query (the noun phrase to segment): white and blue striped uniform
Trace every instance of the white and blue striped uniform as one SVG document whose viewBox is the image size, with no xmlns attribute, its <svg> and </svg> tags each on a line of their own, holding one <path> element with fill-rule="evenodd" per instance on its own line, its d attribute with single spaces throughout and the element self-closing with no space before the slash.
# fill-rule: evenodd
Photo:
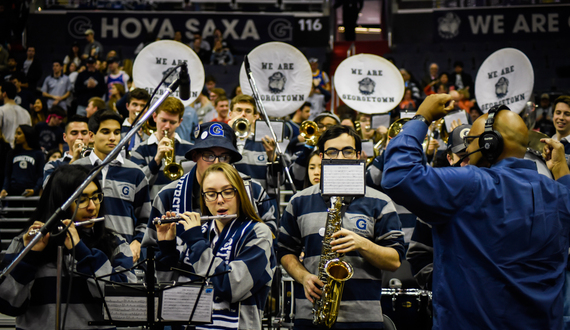
<svg viewBox="0 0 570 330">
<path fill-rule="evenodd" d="M 73 158 L 69 153 L 65 153 L 62 157 L 56 160 L 48 162 L 44 167 L 43 186 L 44 189 L 46 185 L 51 174 L 60 166 L 64 165 L 68 165 L 72 158 Z"/>
<path fill-rule="evenodd" d="M 143 171 L 134 163 L 119 156 L 99 174 L 99 179 L 102 184 L 104 196 L 106 219 L 106 226 L 126 238 L 129 243 L 135 240 L 141 242 L 145 233 L 151 207 L 151 203 L 149 198 L 148 183 Z M 93 151 L 89 157 L 85 157 L 72 163 L 72 165 L 83 165 L 90 168 L 95 164 L 100 161 Z"/>
<path fill-rule="evenodd" d="M 16 316 L 16 328 L 22 330 L 27 329 L 31 330 L 52 328 L 55 323 L 56 307 L 56 284 L 57 268 L 55 262 L 44 263 L 44 251 L 30 251 L 24 258 L 0 285 L 0 312 L 12 316 Z M 75 262 L 70 254 L 65 255 L 65 264 L 75 263 L 75 271 L 90 276 L 100 276 L 113 274 L 102 279 L 117 282 L 136 282 L 136 276 L 131 272 L 117 273 L 133 266 L 132 255 L 129 245 L 123 238 L 116 234 L 117 246 L 114 251 L 112 261 L 100 250 L 96 248 L 89 248 L 82 240 L 75 246 Z M 115 326 L 88 326 L 89 321 L 103 321 L 103 300 L 100 293 L 104 291 L 105 282 L 99 281 L 97 286 L 95 279 L 77 275 L 73 277 L 71 294 L 68 304 L 69 308 L 65 324 L 65 329 L 115 329 Z M 22 234 L 13 240 L 0 267 L 3 270 L 24 248 Z M 68 276 L 64 271 L 62 299 L 67 303 Z"/>
<path fill-rule="evenodd" d="M 213 257 L 215 257 L 210 274 L 216 274 L 230 271 L 223 275 L 215 276 L 210 279 L 214 289 L 214 309 L 212 317 L 213 324 L 201 325 L 196 329 L 262 329 L 262 322 L 263 310 L 271 285 L 276 265 L 275 257 L 272 246 L 273 242 L 271 230 L 265 224 L 241 217 L 227 224 L 219 234 L 213 220 L 201 227 L 195 227 L 181 233 L 177 238 L 182 240 L 188 248 L 180 252 L 174 240 L 159 242 L 159 251 L 156 256 L 157 273 L 160 281 L 182 281 L 189 279 L 169 270 L 176 267 L 204 276 Z"/>
<path fill-rule="evenodd" d="M 327 210 L 331 205 L 321 196 L 319 185 L 314 185 L 294 195 L 283 214 L 279 235 L 278 254 L 279 261 L 284 255 L 291 254 L 298 256 L 304 251 L 303 265 L 311 274 L 319 275 L 318 266 L 321 255 L 324 230 L 327 219 Z M 352 264 L 354 271 L 352 278 L 346 282 L 337 320 L 333 328 L 338 329 L 381 329 L 383 325 L 381 305 L 381 270 L 375 267 L 363 258 L 356 250 L 344 255 L 344 260 Z M 351 202 L 343 215 L 343 227 L 360 235 L 381 246 L 394 248 L 403 260 L 404 255 L 403 236 L 400 222 L 393 203 L 386 195 L 367 186 L 365 197 L 356 198 Z M 312 303 L 306 299 L 302 284 L 295 282 L 295 326 L 312 326 Z"/>
<path fill-rule="evenodd" d="M 249 176 L 262 185 L 264 189 L 267 189 L 267 154 L 263 145 L 261 142 L 255 142 L 252 135 L 245 140 L 245 145 L 242 153 L 242 159 L 239 161 L 233 164 L 238 171 Z"/>
<path fill-rule="evenodd" d="M 141 167 L 149 183 L 150 199 L 153 200 L 161 189 L 172 181 L 165 176 L 163 172 L 164 168 L 164 158 L 161 164 L 157 164 L 154 158 L 157 152 L 159 142 L 155 134 L 154 134 L 149 137 L 149 139 L 141 143 L 131 154 L 130 160 Z M 181 139 L 179 135 L 175 132 L 175 162 L 183 166 L 184 173 L 188 173 L 194 165 L 195 163 L 185 158 L 185 155 L 192 145 L 190 142 Z"/>
</svg>

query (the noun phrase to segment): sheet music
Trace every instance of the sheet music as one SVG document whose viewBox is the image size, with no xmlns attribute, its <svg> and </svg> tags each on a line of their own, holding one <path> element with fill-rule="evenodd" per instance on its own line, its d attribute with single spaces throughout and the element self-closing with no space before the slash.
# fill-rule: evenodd
<svg viewBox="0 0 570 330">
<path fill-rule="evenodd" d="M 180 286 L 164 290 L 162 296 L 161 316 L 164 321 L 188 321 L 201 286 L 193 285 L 191 286 Z M 213 295 L 214 291 L 212 286 L 205 286 L 192 320 L 194 322 L 211 322 L 211 317 L 213 306 Z"/>
<path fill-rule="evenodd" d="M 463 124 L 469 124 L 467 114 L 464 110 L 459 110 L 461 111 L 455 111 L 450 113 L 444 117 L 446 127 L 447 131 L 451 133 L 453 130 L 451 129 L 452 121 L 455 120 L 456 122 L 460 121 L 462 125 Z"/>
<path fill-rule="evenodd" d="M 117 321 L 147 321 L 147 297 L 125 296 L 106 296 L 105 300 L 110 311 L 112 320 Z M 157 296 L 155 299 L 155 320 L 157 314 L 159 301 Z M 110 319 L 105 308 L 103 308 L 105 321 Z"/>
<path fill-rule="evenodd" d="M 272 136 L 271 132 L 269 128 L 264 120 L 256 120 L 255 125 L 255 133 L 254 140 L 257 142 L 261 142 L 261 139 L 266 135 L 270 137 Z M 270 121 L 273 129 L 278 140 L 277 142 L 282 142 L 283 138 L 284 122 L 282 121 Z"/>
<path fill-rule="evenodd" d="M 361 163 L 342 165 L 341 164 L 327 165 L 323 163 L 322 170 L 322 195 L 335 196 L 365 195 L 364 168 L 364 162 L 359 162 Z"/>
<path fill-rule="evenodd" d="M 410 118 L 410 119 L 414 117 L 416 113 L 415 111 L 405 111 L 405 110 L 400 112 L 400 118 Z"/>
<path fill-rule="evenodd" d="M 371 125 L 373 129 L 377 129 L 378 127 L 383 126 L 387 128 L 390 126 L 390 114 L 383 114 L 379 115 L 373 115 L 372 117 L 372 121 Z"/>
<path fill-rule="evenodd" d="M 363 140 L 361 146 L 362 144 L 362 152 L 365 152 L 368 158 L 369 157 L 373 157 L 374 155 L 374 144 L 373 140 Z"/>
</svg>

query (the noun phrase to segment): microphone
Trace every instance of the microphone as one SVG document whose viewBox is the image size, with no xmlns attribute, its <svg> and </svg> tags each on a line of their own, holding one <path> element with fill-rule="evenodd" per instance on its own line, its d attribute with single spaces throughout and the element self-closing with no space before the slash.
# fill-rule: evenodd
<svg viewBox="0 0 570 330">
<path fill-rule="evenodd" d="M 467 154 L 460 158 L 457 162 L 450 166 L 455 167 L 460 167 L 461 164 L 466 158 L 475 153 L 482 151 L 485 148 L 480 148 L 476 150 Z"/>
<path fill-rule="evenodd" d="M 179 75 L 180 86 L 179 87 L 179 95 L 182 100 L 188 100 L 190 97 L 190 79 L 187 66 L 185 62 L 181 68 Z"/>
</svg>

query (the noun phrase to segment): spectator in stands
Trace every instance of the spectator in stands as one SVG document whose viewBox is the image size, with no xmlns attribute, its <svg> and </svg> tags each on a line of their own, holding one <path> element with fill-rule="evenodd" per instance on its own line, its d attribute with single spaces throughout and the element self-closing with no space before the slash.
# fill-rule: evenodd
<svg viewBox="0 0 570 330">
<path fill-rule="evenodd" d="M 214 45 L 216 41 L 221 41 L 222 45 L 223 48 L 227 48 L 229 51 L 233 53 L 232 45 L 225 39 L 223 38 L 223 34 L 221 30 L 218 28 L 216 28 L 213 33 L 213 35 L 212 35 L 207 38 L 206 39 L 210 45 Z"/>
<path fill-rule="evenodd" d="M 410 74 L 406 69 L 402 68 L 400 72 L 404 80 L 405 87 L 410 89 L 412 94 L 412 97 L 415 102 L 417 102 L 421 99 L 421 95 L 420 90 L 417 85 L 417 84 Z"/>
<path fill-rule="evenodd" d="M 544 93 L 542 94 L 541 95 L 539 105 L 536 109 L 536 122 L 538 123 L 542 121 L 552 121 L 553 109 L 553 108 L 550 101 L 550 97 L 548 93 Z"/>
<path fill-rule="evenodd" d="M 3 101 L 4 105 L 0 107 L 0 127 L 2 130 L 7 141 L 14 147 L 14 139 L 16 128 L 21 125 L 31 125 L 31 118 L 29 113 L 23 108 L 15 103 L 14 99 L 16 96 L 16 86 L 9 82 L 3 82 L 0 86 L 0 97 Z"/>
<path fill-rule="evenodd" d="M 325 110 L 326 104 L 332 95 L 325 89 L 319 85 L 320 86 L 313 86 L 307 100 L 311 105 L 311 111 L 310 120 L 315 120 L 313 119 Z"/>
<path fill-rule="evenodd" d="M 222 46 L 222 40 L 216 40 L 212 52 L 210 59 L 210 65 L 233 65 L 234 59 L 232 54 L 229 49 Z"/>
<path fill-rule="evenodd" d="M 239 95 L 242 95 L 243 93 L 240 85 L 237 85 L 232 91 L 231 95 L 231 99 L 232 99 Z"/>
<path fill-rule="evenodd" d="M 39 81 L 42 76 L 43 72 L 41 64 L 39 60 L 35 60 L 35 47 L 29 46 L 26 53 L 27 56 L 21 67 L 19 71 L 24 73 L 26 80 L 25 82 L 22 82 L 22 88 L 26 88 L 33 92 L 36 91 L 37 87 Z"/>
<path fill-rule="evenodd" d="M 460 97 L 456 104 L 458 107 L 464 110 L 468 113 L 469 113 L 471 109 L 474 105 L 472 101 L 470 99 L 470 94 L 468 90 L 466 89 L 461 89 L 456 92 L 458 92 Z"/>
<path fill-rule="evenodd" d="M 439 66 L 435 63 L 431 63 L 429 67 L 429 73 L 424 76 L 421 81 L 421 88 L 424 89 L 428 85 L 435 80 L 437 80 L 439 76 Z"/>
<path fill-rule="evenodd" d="M 200 45 L 201 48 L 208 52 L 210 52 L 212 48 L 211 47 L 210 43 L 202 38 L 201 34 L 197 33 L 194 33 L 193 36 L 192 43 L 191 41 L 190 46 L 197 54 L 198 52 L 194 48 L 196 44 L 196 41 L 199 41 Z"/>
<path fill-rule="evenodd" d="M 308 60 L 310 61 L 309 62 L 311 67 L 313 79 L 313 83 L 314 87 L 320 89 L 322 88 L 329 92 L 331 91 L 330 79 L 329 78 L 326 72 L 319 70 L 319 62 L 317 58 L 313 57 Z"/>
<path fill-rule="evenodd" d="M 209 45 L 207 47 L 206 44 L 207 42 L 203 40 L 199 34 L 195 34 L 193 42 L 191 44 L 191 48 L 193 49 L 200 59 L 202 63 L 210 63 L 210 57 L 211 53 Z"/>
<path fill-rule="evenodd" d="M 118 112 L 117 108 L 116 107 L 116 102 L 122 98 L 125 94 L 125 88 L 122 84 L 118 83 L 114 83 L 112 87 L 111 87 L 109 100 L 107 104 L 107 108 L 114 111 Z"/>
<path fill-rule="evenodd" d="M 226 94 L 225 90 L 222 88 L 214 88 L 210 91 L 209 98 L 212 103 L 214 103 L 217 98 L 221 96 L 227 97 Z"/>
<path fill-rule="evenodd" d="M 224 96 L 218 96 L 214 102 L 215 109 L 218 115 L 211 121 L 217 122 L 221 122 L 228 123 L 230 119 L 229 116 L 229 100 Z"/>
<path fill-rule="evenodd" d="M 183 36 L 182 31 L 178 30 L 176 30 L 174 36 L 173 40 L 181 43 L 185 43 L 183 41 Z"/>
<path fill-rule="evenodd" d="M 45 122 L 47 119 L 47 108 L 42 98 L 37 98 L 34 102 L 31 113 L 31 121 L 32 125 L 30 126 L 35 126 L 40 122 Z"/>
<path fill-rule="evenodd" d="M 34 127 L 39 138 L 39 143 L 43 152 L 46 152 L 53 149 L 58 149 L 63 152 L 63 137 L 64 131 L 61 125 L 67 113 L 60 107 L 56 105 L 50 109 L 46 122 L 40 122 Z"/>
<path fill-rule="evenodd" d="M 109 74 L 105 77 L 105 81 L 107 85 L 108 91 L 106 98 L 108 101 L 111 96 L 111 89 L 115 83 L 122 84 L 124 88 L 124 90 L 128 90 L 128 85 L 127 83 L 129 79 L 129 75 L 124 72 L 125 71 L 120 70 L 119 65 L 120 60 L 116 57 L 113 57 L 108 60 L 108 66 Z"/>
<path fill-rule="evenodd" d="M 192 103 L 193 108 L 195 109 L 200 123 L 210 122 L 217 114 L 213 105 L 209 99 L 209 96 L 206 91 L 203 90 L 199 95 L 197 99 Z"/>
<path fill-rule="evenodd" d="M 68 122 L 65 128 L 65 133 L 63 133 L 63 139 L 68 146 L 68 150 L 57 160 L 48 162 L 45 166 L 43 175 L 44 177 L 43 182 L 44 188 L 47 183 L 47 180 L 55 169 L 62 165 L 70 164 L 84 156 L 81 153 L 84 147 L 88 145 L 90 138 L 88 127 L 88 120 L 86 117 L 76 115 L 69 118 Z"/>
<path fill-rule="evenodd" d="M 0 75 L 4 75 L 7 71 L 8 69 L 8 62 L 9 54 L 8 49 L 7 51 L 1 42 L 0 44 Z"/>
<path fill-rule="evenodd" d="M 405 87 L 404 97 L 400 103 L 399 105 L 399 109 L 402 110 L 415 111 L 417 108 L 416 102 L 414 101 L 413 96 L 412 89 L 408 87 Z"/>
<path fill-rule="evenodd" d="M 86 109 L 86 117 L 89 118 L 94 115 L 94 114 L 100 110 L 105 110 L 106 108 L 106 104 L 104 100 L 102 98 L 98 97 L 94 97 L 90 99 L 88 105 Z"/>
<path fill-rule="evenodd" d="M 93 97 L 102 97 L 107 91 L 104 76 L 95 68 L 96 60 L 94 57 L 88 57 L 86 61 L 87 69 L 79 74 L 75 83 L 75 91 L 77 103 L 77 114 L 85 116 L 87 114 L 86 111 L 89 101 Z"/>
<path fill-rule="evenodd" d="M 128 116 L 123 122 L 121 128 L 121 137 L 124 137 L 130 130 L 137 116 L 143 109 L 150 98 L 150 94 L 144 89 L 140 88 L 136 88 L 128 94 L 128 100 L 126 105 L 128 112 Z M 129 151 L 134 150 L 138 147 L 140 143 L 148 138 L 141 130 L 134 135 L 128 143 L 127 150 Z"/>
<path fill-rule="evenodd" d="M 79 49 L 79 45 L 77 41 L 74 41 L 68 53 L 64 59 L 63 61 L 64 67 L 64 71 L 67 75 L 68 73 L 70 63 L 74 63 L 76 67 L 77 68 L 81 67 L 81 55 Z"/>
<path fill-rule="evenodd" d="M 22 73 L 15 73 L 10 77 L 9 81 L 16 86 L 17 93 L 14 101 L 23 108 L 30 111 L 32 104 L 34 100 L 34 94 L 29 90 L 21 88 L 22 77 L 23 77 Z"/>
<path fill-rule="evenodd" d="M 426 96 L 431 95 L 437 93 L 447 93 L 451 90 L 455 90 L 454 86 L 451 86 L 449 81 L 449 77 L 447 73 L 446 72 L 442 72 L 438 78 L 434 80 L 427 84 L 424 88 L 424 92 Z"/>
<path fill-rule="evenodd" d="M 69 226 L 67 235 L 60 236 L 65 247 L 65 264 L 71 264 L 73 272 L 63 271 L 63 283 L 73 283 L 72 290 L 63 298 L 69 311 L 63 319 L 61 328 L 75 329 L 100 328 L 87 326 L 90 321 L 103 321 L 103 298 L 100 283 L 94 279 L 100 277 L 116 282 L 135 282 L 136 278 L 133 273 L 125 270 L 133 266 L 132 256 L 125 239 L 106 227 L 106 221 L 78 227 L 69 222 L 79 222 L 105 215 L 105 208 L 103 204 L 103 189 L 97 178 L 83 190 L 77 202 L 73 202 L 57 219 Z M 54 285 L 48 283 L 56 283 L 58 246 L 55 237 L 48 234 L 40 240 L 0 285 L 0 312 L 16 316 L 16 326 L 21 329 L 40 329 L 55 323 L 56 297 L 59 293 Z M 0 267 L 4 269 L 31 241 L 30 231 L 41 227 L 86 179 L 89 171 L 82 167 L 65 167 L 56 172 L 46 187 L 46 193 L 42 195 L 37 208 L 22 232 L 12 242 L 8 250 L 6 257 Z M 67 289 L 68 284 L 62 284 Z"/>
<path fill-rule="evenodd" d="M 207 75 L 205 78 L 205 86 L 209 94 L 216 86 L 216 78 L 212 75 Z"/>
<path fill-rule="evenodd" d="M 94 32 L 92 29 L 88 29 L 85 31 L 86 41 L 87 39 L 87 44 L 84 49 L 82 57 L 84 59 L 88 59 L 89 57 L 93 57 L 96 59 L 101 58 L 104 51 L 103 46 L 99 42 L 94 39 Z"/>
<path fill-rule="evenodd" d="M 16 73 L 19 73 L 18 69 L 18 65 L 16 60 L 14 56 L 11 56 L 8 58 L 7 69 L 0 78 L 1 77 L 5 79 L 2 79 L 8 81 L 11 76 Z"/>
<path fill-rule="evenodd" d="M 55 161 L 61 158 L 62 158 L 62 152 L 58 149 L 51 149 L 46 155 L 46 162 L 50 162 Z"/>
<path fill-rule="evenodd" d="M 451 85 L 455 86 L 456 90 L 464 89 L 473 92 L 473 80 L 471 76 L 463 71 L 464 66 L 462 61 L 456 61 L 454 64 L 454 74 L 451 75 L 450 81 Z"/>
<path fill-rule="evenodd" d="M 10 145 L 6 139 L 5 138 L 1 128 L 0 129 L 0 155 L 4 155 L 2 156 L 5 157 L 10 153 L 12 149 Z M 5 161 L 0 160 L 0 187 L 3 187 L 4 181 L 5 176 L 6 166 L 7 165 Z"/>
<path fill-rule="evenodd" d="M 3 189 L 0 193 L 0 198 L 7 196 L 29 196 L 38 195 L 41 189 L 42 185 L 44 162 L 44 155 L 40 149 L 36 132 L 30 125 L 19 125 L 15 132 L 14 149 L 6 158 L 6 168 Z"/>
<path fill-rule="evenodd" d="M 54 60 L 52 65 L 53 75 L 46 77 L 42 86 L 42 96 L 47 98 L 47 106 L 51 109 L 55 105 L 60 107 L 65 110 L 67 110 L 67 104 L 65 100 L 70 96 L 71 92 L 71 83 L 68 76 L 64 75 L 62 71 L 63 67 L 61 60 Z"/>
</svg>

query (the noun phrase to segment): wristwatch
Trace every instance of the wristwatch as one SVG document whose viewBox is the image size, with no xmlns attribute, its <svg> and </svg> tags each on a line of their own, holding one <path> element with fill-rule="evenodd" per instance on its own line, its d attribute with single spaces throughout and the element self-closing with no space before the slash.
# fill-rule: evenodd
<svg viewBox="0 0 570 330">
<path fill-rule="evenodd" d="M 429 124 L 427 120 L 423 115 L 419 115 L 419 114 L 412 117 L 412 120 L 416 120 L 424 122 L 429 128 L 430 124 L 430 122 Z"/>
</svg>

